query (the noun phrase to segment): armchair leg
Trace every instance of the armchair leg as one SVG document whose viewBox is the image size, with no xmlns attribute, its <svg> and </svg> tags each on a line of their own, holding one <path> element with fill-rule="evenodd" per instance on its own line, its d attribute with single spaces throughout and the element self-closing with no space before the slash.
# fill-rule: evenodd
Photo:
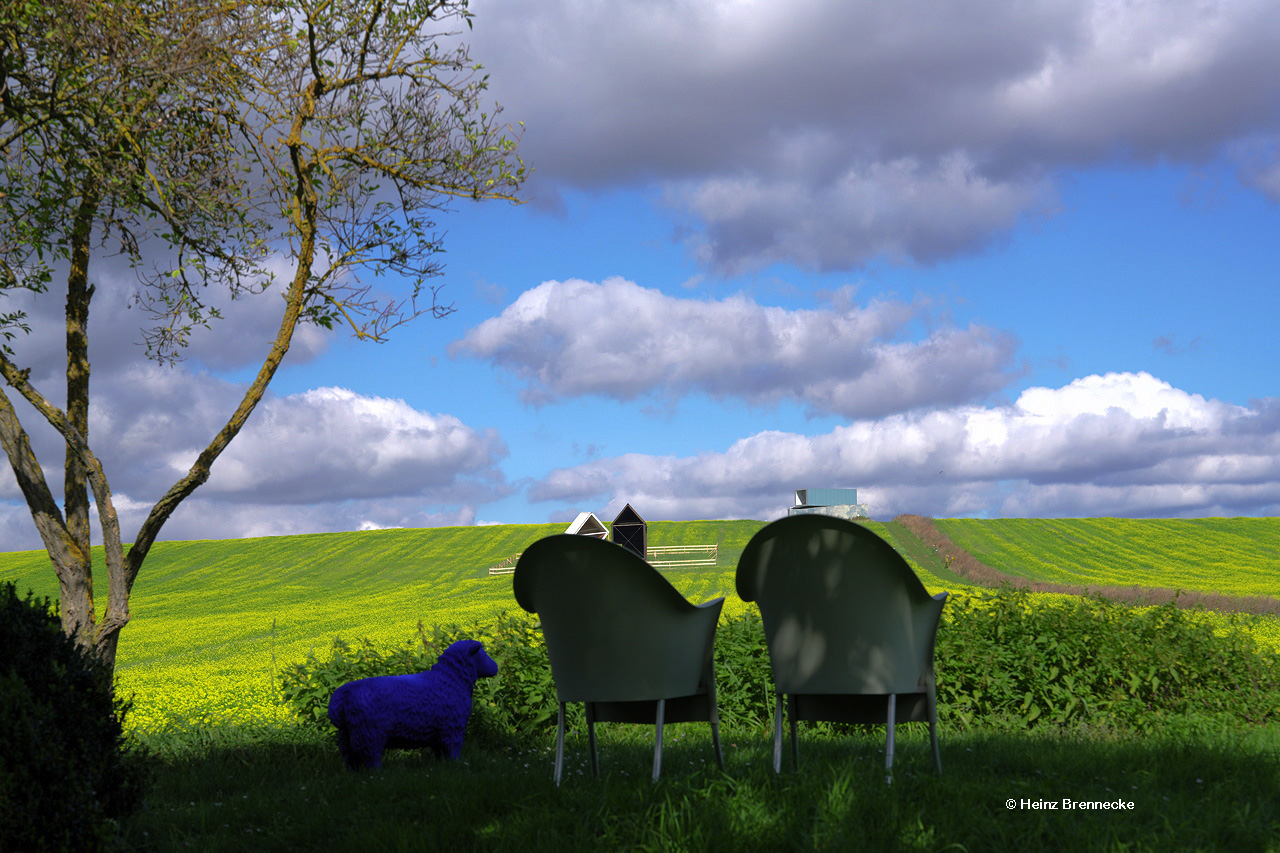
<svg viewBox="0 0 1280 853">
<path fill-rule="evenodd" d="M 565 729 L 566 706 L 563 701 L 559 703 L 557 727 L 556 752 L 554 767 L 554 782 L 556 786 L 560 785 L 562 776 Z"/>
<path fill-rule="evenodd" d="M 724 762 L 719 733 L 718 707 L 715 688 L 714 671 L 708 667 L 708 676 L 706 680 L 708 684 L 707 690 L 710 707 L 709 719 L 718 769 L 724 770 Z"/>
<path fill-rule="evenodd" d="M 723 753 L 719 733 L 718 719 L 713 717 L 711 724 L 711 729 L 713 740 L 713 744 L 717 765 L 720 770 L 724 769 L 724 764 Z"/>
<path fill-rule="evenodd" d="M 595 730 L 595 712 L 594 703 L 589 702 L 585 704 L 585 709 L 588 731 L 589 746 L 591 766 L 594 777 L 599 778 L 599 766 L 596 735 Z"/>
<path fill-rule="evenodd" d="M 776 774 L 781 772 L 781 764 L 783 729 L 784 698 L 782 694 L 777 694 L 776 701 L 775 715 L 774 738 L 773 765 Z"/>
<path fill-rule="evenodd" d="M 657 704 L 655 750 L 653 772 L 653 781 L 656 783 L 659 779 L 661 767 L 661 758 L 665 710 L 665 699 L 658 699 Z"/>
<path fill-rule="evenodd" d="M 795 695 L 791 694 L 788 704 L 788 713 L 790 725 L 791 745 L 793 770 L 798 771 L 798 725 L 797 702 Z"/>
<path fill-rule="evenodd" d="M 895 717 L 896 713 L 896 694 L 889 694 L 887 708 L 887 739 L 885 764 L 886 774 L 886 784 L 892 784 L 892 769 L 894 754 Z"/>
</svg>

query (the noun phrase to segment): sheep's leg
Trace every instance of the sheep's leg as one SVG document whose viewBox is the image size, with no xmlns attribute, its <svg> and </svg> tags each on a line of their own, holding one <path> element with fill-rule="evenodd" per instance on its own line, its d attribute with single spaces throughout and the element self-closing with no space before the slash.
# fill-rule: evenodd
<svg viewBox="0 0 1280 853">
<path fill-rule="evenodd" d="M 461 757 L 461 753 L 464 741 L 464 730 L 453 732 L 441 733 L 436 750 L 436 758 L 446 758 L 452 760 L 457 760 Z"/>
<path fill-rule="evenodd" d="M 354 769 L 376 769 L 380 767 L 382 754 L 385 747 L 385 737 L 379 732 L 373 732 L 354 726 L 347 734 L 347 740 L 349 753 L 348 765 Z"/>
<path fill-rule="evenodd" d="M 345 727 L 338 728 L 338 746 L 340 754 L 346 766 L 351 769 L 355 769 L 355 757 L 352 750 L 349 733 Z"/>
</svg>

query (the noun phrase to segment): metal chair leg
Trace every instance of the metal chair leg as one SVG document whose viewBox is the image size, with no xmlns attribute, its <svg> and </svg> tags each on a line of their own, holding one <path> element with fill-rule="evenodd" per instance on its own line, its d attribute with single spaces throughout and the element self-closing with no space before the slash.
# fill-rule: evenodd
<svg viewBox="0 0 1280 853">
<path fill-rule="evenodd" d="M 783 736 L 783 722 L 784 698 L 782 694 L 777 694 L 776 701 L 774 735 L 774 747 L 773 762 L 775 773 L 781 773 L 782 738 Z"/>
<path fill-rule="evenodd" d="M 594 703 L 585 703 L 585 709 L 588 731 L 589 746 L 591 767 L 594 777 L 599 778 L 599 766 L 596 735 L 595 728 L 595 712 Z"/>
<path fill-rule="evenodd" d="M 719 734 L 718 707 L 714 683 L 714 671 L 708 668 L 709 683 L 708 694 L 710 705 L 710 723 L 717 765 L 719 769 L 724 770 L 723 754 Z"/>
<path fill-rule="evenodd" d="M 723 770 L 725 766 L 719 732 L 718 719 L 713 719 L 711 723 L 711 729 L 713 740 L 713 744 L 717 765 L 720 770 Z"/>
<path fill-rule="evenodd" d="M 793 694 L 789 697 L 788 706 L 788 711 L 790 726 L 792 759 L 793 763 L 793 770 L 798 771 L 798 727 L 797 704 L 796 696 Z"/>
<path fill-rule="evenodd" d="M 665 711 L 665 699 L 659 699 L 657 702 L 655 750 L 653 772 L 653 780 L 656 784 L 660 776 L 664 721 Z"/>
<path fill-rule="evenodd" d="M 562 775 L 565 732 L 565 723 L 566 711 L 564 702 L 560 702 L 558 712 L 556 750 L 554 769 L 554 782 L 556 786 L 560 786 Z"/>
<path fill-rule="evenodd" d="M 892 784 L 892 769 L 894 754 L 894 738 L 896 707 L 896 695 L 891 693 L 888 697 L 887 712 L 887 739 L 885 764 L 886 776 L 886 784 Z"/>
</svg>

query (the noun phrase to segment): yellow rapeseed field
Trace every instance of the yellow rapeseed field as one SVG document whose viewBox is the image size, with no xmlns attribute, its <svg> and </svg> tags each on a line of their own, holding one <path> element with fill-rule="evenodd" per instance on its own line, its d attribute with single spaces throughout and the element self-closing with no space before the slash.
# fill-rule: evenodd
<svg viewBox="0 0 1280 853">
<path fill-rule="evenodd" d="M 510 525 L 491 528 L 448 528 L 282 537 L 254 540 L 160 543 L 139 576 L 133 599 L 134 619 L 122 634 L 118 670 L 119 690 L 134 699 L 131 726 L 154 731 L 169 726 L 205 726 L 223 722 L 254 723 L 288 719 L 288 712 L 278 700 L 276 675 L 286 666 L 303 660 L 308 652 L 327 653 L 335 636 L 354 642 L 364 636 L 388 648 L 415 641 L 418 624 L 474 624 L 490 620 L 503 611 L 517 611 L 509 575 L 490 576 L 487 569 L 544 535 L 560 530 L 559 525 Z M 677 569 L 665 573 L 679 591 L 696 604 L 724 595 L 726 618 L 754 609 L 734 594 L 734 569 L 739 553 L 760 522 L 659 522 L 651 526 L 650 544 L 720 544 L 720 563 L 713 569 Z M 0 555 L 0 578 L 51 597 L 57 588 L 43 552 Z M 1239 624 L 1267 647 L 1280 652 L 1280 620 L 1273 617 L 1232 618 L 1222 614 L 1203 613 L 1220 631 Z M 974 588 L 937 577 L 912 560 L 929 591 L 976 592 Z M 1037 594 L 1032 601 L 1049 604 L 1057 597 Z"/>
</svg>

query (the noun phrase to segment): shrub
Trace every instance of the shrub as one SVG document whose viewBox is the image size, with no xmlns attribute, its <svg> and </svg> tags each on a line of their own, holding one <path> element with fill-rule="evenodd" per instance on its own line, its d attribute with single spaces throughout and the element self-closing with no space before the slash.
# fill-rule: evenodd
<svg viewBox="0 0 1280 853">
<path fill-rule="evenodd" d="M 1195 613 L 1167 604 L 1150 608 L 1131 608 L 1097 597 L 1053 602 L 1035 601 L 1027 591 L 1005 587 L 994 593 L 956 597 L 948 603 L 938 638 L 936 659 L 940 717 L 962 724 L 995 723 L 1031 727 L 1047 723 L 1101 725 L 1147 730 L 1172 716 L 1208 714 L 1225 715 L 1242 722 L 1259 723 L 1280 718 L 1280 656 L 1258 648 L 1254 639 L 1241 630 L 1218 633 Z"/>
<path fill-rule="evenodd" d="M 991 593 L 953 596 L 943 613 L 936 651 L 939 717 L 952 725 L 1025 728 L 1088 725 L 1141 731 L 1174 719 L 1208 715 L 1250 724 L 1280 719 L 1280 656 L 1260 649 L 1246 632 L 1231 630 L 1221 635 L 1192 612 L 1167 605 L 1139 610 L 1097 598 L 1056 602 L 1034 599 L 1027 591 L 1007 587 Z M 420 624 L 417 639 L 396 650 L 380 651 L 365 639 L 357 647 L 336 639 L 329 659 L 310 658 L 284 672 L 283 694 L 303 720 L 324 723 L 329 694 L 346 679 L 425 670 L 448 643 L 465 638 L 481 640 L 500 667 L 498 677 L 477 682 L 470 738 L 491 743 L 549 736 L 555 728 L 556 694 L 537 618 L 505 614 L 486 624 L 438 626 L 429 635 Z M 764 732 L 771 730 L 774 704 L 767 648 L 759 615 L 750 610 L 742 616 L 723 617 L 716 636 L 717 701 L 721 720 L 726 727 Z M 581 726 L 581 705 L 570 705 L 570 726 Z"/>
<path fill-rule="evenodd" d="M 732 728 L 771 730 L 775 705 L 768 651 L 762 623 L 757 611 L 749 610 L 743 616 L 723 618 L 716 633 L 715 663 L 718 712 L 723 725 Z"/>
<path fill-rule="evenodd" d="M 144 756 L 124 740 L 123 721 L 129 705 L 115 698 L 103 667 L 66 637 L 47 599 L 19 598 L 12 583 L 0 584 L 0 849 L 28 851 L 101 848 L 112 838 L 112 824 L 140 805 L 147 778 Z"/>
<path fill-rule="evenodd" d="M 408 646 L 390 650 L 379 649 L 367 638 L 362 638 L 354 645 L 340 638 L 334 638 L 328 656 L 321 658 L 312 650 L 304 661 L 287 666 L 280 675 L 281 691 L 284 700 L 294 711 L 304 725 L 322 728 L 330 725 L 327 716 L 328 703 L 333 691 L 346 682 L 379 675 L 397 675 L 423 671 L 430 668 L 436 658 L 427 652 Z"/>
</svg>

